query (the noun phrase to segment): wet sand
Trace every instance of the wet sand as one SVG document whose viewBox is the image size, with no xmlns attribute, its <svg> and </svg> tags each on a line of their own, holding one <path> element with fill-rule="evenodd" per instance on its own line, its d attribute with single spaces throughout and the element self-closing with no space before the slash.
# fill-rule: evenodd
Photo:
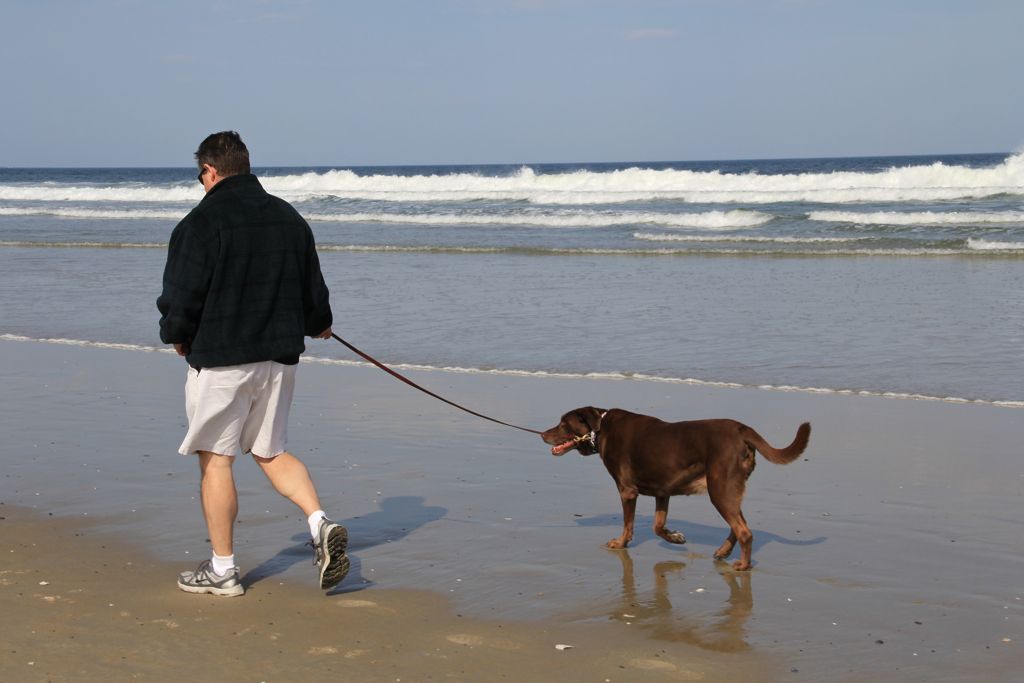
<svg viewBox="0 0 1024 683">
<path fill-rule="evenodd" d="M 764 670 L 754 655 L 727 662 L 692 648 L 680 650 L 649 642 L 643 636 L 597 625 L 480 620 L 457 613 L 446 597 L 426 591 L 390 589 L 337 594 L 326 598 L 312 587 L 273 580 L 250 582 L 248 595 L 233 599 L 189 595 L 176 590 L 167 580 L 173 568 L 147 554 L 98 534 L 88 524 L 40 517 L 23 509 L 1 506 L 3 559 L 0 563 L 0 600 L 5 614 L 0 626 L 3 648 L 0 681 L 196 680 L 254 681 L 343 680 L 360 681 L 495 680 L 530 681 L 635 680 L 640 674 L 652 680 L 713 680 L 720 674 L 733 678 Z M 575 644 L 571 649 L 557 650 L 557 644 Z"/>
<path fill-rule="evenodd" d="M 326 596 L 316 589 L 301 515 L 273 493 L 249 461 L 236 463 L 241 505 L 236 548 L 248 594 L 234 601 L 187 595 L 175 589 L 175 574 L 207 556 L 194 461 L 174 453 L 183 433 L 183 361 L 169 354 L 0 340 L 0 377 L 6 390 L 0 420 L 6 440 L 0 461 L 0 596 L 1 680 L 79 680 L 129 674 L 143 680 L 224 674 L 231 680 L 289 680 L 327 670 L 371 680 L 888 680 L 1017 680 L 1024 632 L 1024 563 L 1021 559 L 1024 425 L 1020 410 L 976 405 L 635 382 L 410 372 L 414 380 L 479 411 L 534 428 L 549 427 L 561 412 L 580 405 L 621 407 L 673 419 L 729 416 L 751 424 L 775 445 L 788 444 L 801 420 L 815 425 L 807 456 L 784 468 L 760 459 L 743 506 L 755 535 L 753 572 L 737 573 L 710 557 L 728 531 L 706 498 L 673 498 L 669 526 L 687 534 L 686 546 L 670 546 L 652 534 L 653 500 L 640 499 L 637 536 L 628 551 L 607 551 L 601 544 L 618 533 L 622 518 L 612 482 L 596 457 L 552 457 L 537 437 L 479 420 L 417 393 L 374 368 L 303 364 L 291 424 L 290 447 L 311 466 L 327 512 L 350 528 L 352 571 L 344 583 Z"/>
</svg>

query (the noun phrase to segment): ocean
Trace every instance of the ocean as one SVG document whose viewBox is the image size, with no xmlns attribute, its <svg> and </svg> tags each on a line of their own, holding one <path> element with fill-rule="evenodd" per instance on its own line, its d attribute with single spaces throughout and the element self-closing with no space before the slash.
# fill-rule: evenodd
<svg viewBox="0 0 1024 683">
<path fill-rule="evenodd" d="M 701 162 L 254 169 L 268 191 L 293 203 L 312 225 L 335 312 L 335 332 L 382 361 L 401 367 L 442 368 L 465 372 L 579 376 L 765 388 L 769 390 L 876 395 L 1024 407 L 1024 153 L 945 156 Z M 174 226 L 203 195 L 194 168 L 0 169 L 0 338 L 50 340 L 138 349 L 160 348 L 156 311 L 167 241 Z M 325 362 L 356 363 L 358 359 L 336 342 L 309 341 L 306 353 Z"/>
</svg>

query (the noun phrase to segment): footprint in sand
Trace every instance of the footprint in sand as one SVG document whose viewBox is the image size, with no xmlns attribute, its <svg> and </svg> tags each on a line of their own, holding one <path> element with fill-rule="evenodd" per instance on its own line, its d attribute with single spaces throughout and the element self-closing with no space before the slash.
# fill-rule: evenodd
<svg viewBox="0 0 1024 683">
<path fill-rule="evenodd" d="M 152 623 L 159 624 L 163 625 L 170 629 L 175 629 L 179 627 L 178 623 L 170 619 L 160 618 L 152 621 Z"/>
<path fill-rule="evenodd" d="M 704 678 L 702 673 L 684 670 L 680 670 L 678 666 L 669 662 L 656 659 L 638 659 L 640 658 L 629 661 L 631 667 L 647 671 L 652 671 L 671 672 L 680 680 L 699 680 Z"/>
<path fill-rule="evenodd" d="M 395 610 L 391 608 L 380 606 L 375 601 L 359 599 L 349 598 L 351 599 L 344 599 L 336 600 L 334 604 L 339 607 L 346 608 L 368 609 L 377 612 L 389 614 L 394 614 Z"/>
<path fill-rule="evenodd" d="M 307 652 L 307 654 L 321 656 L 328 655 L 337 654 L 338 652 L 337 648 L 330 646 L 315 646 L 310 648 Z"/>
<path fill-rule="evenodd" d="M 504 651 L 513 651 L 521 649 L 521 645 L 513 641 L 502 639 L 487 639 L 481 636 L 473 634 L 453 634 L 446 637 L 448 641 L 458 645 L 469 646 L 485 646 Z"/>
<path fill-rule="evenodd" d="M 469 634 L 455 634 L 447 636 L 446 639 L 450 642 L 460 645 L 471 646 L 477 646 L 482 645 L 484 641 L 482 637 Z"/>
<path fill-rule="evenodd" d="M 0 573 L 0 586 L 6 586 L 13 585 L 15 582 L 8 577 L 8 575 L 21 575 L 29 572 L 26 570 L 2 570 Z"/>
<path fill-rule="evenodd" d="M 636 669 L 640 669 L 644 671 L 658 671 L 667 673 L 671 672 L 674 679 L 682 681 L 698 681 L 703 678 L 703 674 L 693 671 L 687 671 L 676 666 L 669 661 L 661 659 L 630 659 L 630 666 Z"/>
</svg>

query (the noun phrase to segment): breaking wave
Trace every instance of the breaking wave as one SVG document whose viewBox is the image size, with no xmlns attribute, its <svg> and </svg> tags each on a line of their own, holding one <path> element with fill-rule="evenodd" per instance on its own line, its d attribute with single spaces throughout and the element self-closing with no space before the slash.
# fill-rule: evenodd
<svg viewBox="0 0 1024 683">
<path fill-rule="evenodd" d="M 485 225 L 542 227 L 561 228 L 626 226 L 647 224 L 686 228 L 720 229 L 747 228 L 762 225 L 772 220 L 772 215 L 755 211 L 731 210 L 699 213 L 605 212 L 519 213 L 486 214 L 465 212 L 456 214 L 452 213 L 401 214 L 395 213 L 322 214 L 312 213 L 305 216 L 312 221 L 357 222 L 375 222 L 399 224 L 446 225 Z"/>
<path fill-rule="evenodd" d="M 702 235 L 661 234 L 651 233 L 634 233 L 633 237 L 639 240 L 661 242 L 717 242 L 775 244 L 816 244 L 847 243 L 869 241 L 877 239 L 873 237 L 807 237 L 785 236 L 736 236 Z"/>
<path fill-rule="evenodd" d="M 412 213 L 385 212 L 373 213 L 304 213 L 304 217 L 311 222 L 376 223 L 442 226 L 513 226 L 565 228 L 631 226 L 644 224 L 686 228 L 718 229 L 723 230 L 754 227 L 765 224 L 773 219 L 772 215 L 756 211 L 730 210 L 698 213 L 620 212 L 590 212 L 582 211 L 551 213 Z M 0 216 L 52 216 L 60 218 L 94 220 L 137 220 L 144 219 L 177 221 L 184 217 L 186 210 L 61 208 L 57 207 L 0 207 Z"/>
<path fill-rule="evenodd" d="M 138 220 L 142 219 L 169 220 L 177 221 L 184 217 L 187 211 L 177 210 L 141 210 L 100 209 L 78 208 L 38 207 L 29 208 L 9 207 L 0 207 L 0 216 L 49 216 L 72 219 L 103 220 Z"/>
<path fill-rule="evenodd" d="M 838 245 L 875 241 L 873 237 L 832 238 L 770 237 L 745 236 L 737 237 L 685 235 L 665 235 L 634 233 L 634 238 L 643 241 L 678 243 L 693 243 L 694 247 L 636 248 L 602 248 L 596 247 L 562 248 L 519 246 L 430 245 L 318 244 L 317 251 L 328 253 L 353 253 L 460 254 L 468 255 L 495 254 L 541 256 L 621 256 L 625 257 L 720 256 L 858 257 L 863 256 L 898 257 L 932 257 L 965 256 L 1018 258 L 1024 254 L 1024 242 L 998 242 L 972 238 L 961 241 L 961 247 L 842 247 Z M 44 241 L 40 240 L 0 240 L 0 248 L 92 249 L 167 249 L 167 242 Z M 730 244 L 736 247 L 717 247 L 697 246 L 709 243 Z M 755 250 L 741 248 L 745 244 L 769 245 Z"/>
<path fill-rule="evenodd" d="M 808 214 L 810 221 L 849 223 L 864 225 L 896 225 L 900 226 L 917 225 L 963 225 L 974 226 L 988 224 L 1024 224 L 1024 212 L 1014 211 L 983 213 L 985 212 L 871 212 L 815 211 Z"/>
<path fill-rule="evenodd" d="M 994 252 L 1024 252 L 1024 242 L 1016 242 L 994 241 L 976 238 L 968 238 L 966 241 L 967 248 L 975 251 Z"/>
<path fill-rule="evenodd" d="M 952 200 L 1006 195 L 1024 195 L 1024 153 L 1016 153 L 994 167 L 978 168 L 940 162 L 901 166 L 873 172 L 841 171 L 822 173 L 763 174 L 634 167 L 610 171 L 579 170 L 557 173 L 538 172 L 526 165 L 511 175 L 490 175 L 466 172 L 411 175 L 377 174 L 364 175 L 345 169 L 260 177 L 267 190 L 291 201 L 326 199 L 431 202 L 489 200 L 561 205 L 617 204 L 627 202 L 669 200 L 682 202 L 766 204 L 784 202 L 838 203 Z M 167 202 L 192 204 L 203 195 L 195 183 L 176 182 L 162 185 L 96 186 L 49 183 L 0 185 L 0 201 L 93 202 Z"/>
</svg>

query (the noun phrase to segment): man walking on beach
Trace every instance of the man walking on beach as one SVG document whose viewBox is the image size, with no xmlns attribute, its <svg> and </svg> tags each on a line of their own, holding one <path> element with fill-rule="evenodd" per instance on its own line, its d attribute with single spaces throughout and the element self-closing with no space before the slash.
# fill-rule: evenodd
<svg viewBox="0 0 1024 683">
<path fill-rule="evenodd" d="M 304 336 L 327 339 L 332 335 L 332 314 L 311 231 L 306 222 L 290 204 L 267 193 L 250 170 L 248 150 L 237 132 L 227 131 L 209 135 L 194 153 L 206 196 L 175 228 L 170 239 L 160 298 L 160 337 L 189 362 L 185 395 L 189 430 L 178 452 L 198 455 L 201 474 L 201 501 L 213 551 L 212 558 L 179 575 L 178 587 L 187 592 L 229 596 L 244 594 L 233 552 L 233 527 L 239 507 L 232 469 L 235 457 L 249 452 L 277 491 L 307 514 L 322 589 L 330 589 L 342 581 L 349 568 L 346 529 L 325 516 L 309 472 L 301 460 L 285 450 L 287 424 L 299 356 L 304 350 Z"/>
</svg>

